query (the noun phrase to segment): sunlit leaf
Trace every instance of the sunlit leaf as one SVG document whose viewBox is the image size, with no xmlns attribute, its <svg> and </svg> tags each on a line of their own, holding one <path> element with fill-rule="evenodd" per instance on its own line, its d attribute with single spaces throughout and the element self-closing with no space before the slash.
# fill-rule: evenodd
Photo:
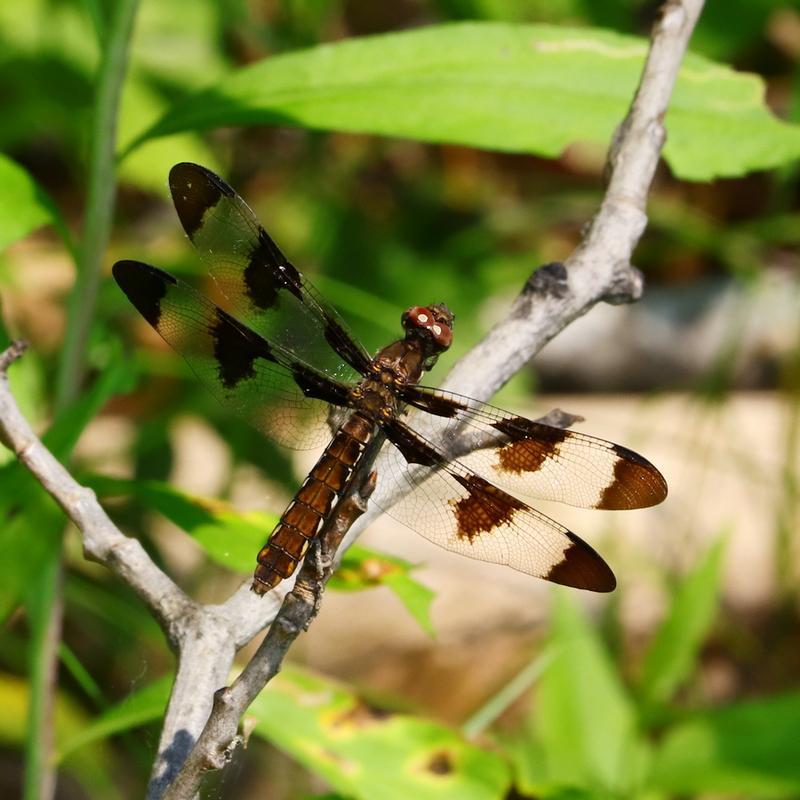
<svg viewBox="0 0 800 800">
<path fill-rule="evenodd" d="M 58 551 L 65 522 L 63 512 L 22 465 L 13 460 L 0 468 L 0 566 L 0 620 L 4 619 L 19 603 L 24 595 L 37 580 L 43 565 Z M 60 461 L 67 459 L 84 428 L 111 397 L 128 386 L 130 381 L 130 371 L 121 360 L 117 360 L 73 403 L 63 411 L 43 437 L 43 442 Z"/>
<path fill-rule="evenodd" d="M 96 743 L 93 747 L 66 759 L 62 767 L 82 784 L 88 796 L 100 798 L 117 798 L 121 796 L 115 785 L 112 754 L 102 743 Z M 29 698 L 29 686 L 26 681 L 16 676 L 0 673 L 0 742 L 7 747 L 18 747 L 22 744 L 26 731 Z M 87 723 L 86 715 L 74 701 L 63 691 L 58 691 L 55 696 L 55 739 L 57 744 L 76 736 Z"/>
<path fill-rule="evenodd" d="M 59 215 L 52 201 L 36 183 L 26 170 L 0 153 L 0 252 L 15 241 L 24 237 L 38 228 L 59 220 Z"/>
<path fill-rule="evenodd" d="M 256 556 L 278 521 L 277 515 L 260 512 L 238 512 L 222 501 L 198 497 L 159 481 L 135 481 L 94 476 L 87 482 L 102 496 L 121 494 L 135 497 L 152 510 L 157 511 L 194 538 L 216 563 L 246 575 L 253 570 Z M 432 636 L 433 630 L 429 612 L 434 592 L 410 577 L 413 566 L 401 559 L 356 546 L 346 552 L 339 568 L 331 578 L 329 588 L 346 591 L 356 591 L 386 584 L 395 593 L 424 630 Z"/>
<path fill-rule="evenodd" d="M 255 563 L 255 556 L 263 545 L 277 521 L 277 516 L 260 512 L 238 512 L 222 501 L 199 497 L 182 491 L 163 482 L 151 480 L 135 481 L 94 476 L 88 483 L 101 495 L 125 495 L 135 497 L 150 509 L 158 512 L 196 539 L 214 561 L 221 565 L 238 572 L 247 573 L 253 570 Z"/>
<path fill-rule="evenodd" d="M 247 712 L 256 718 L 254 733 L 265 737 L 329 783 L 336 792 L 355 798 L 390 800 L 422 800 L 451 798 L 455 800 L 495 800 L 505 795 L 509 781 L 508 769 L 500 756 L 472 745 L 445 726 L 421 718 L 388 712 L 371 706 L 343 686 L 285 665 L 283 670 L 258 697 Z"/>
<path fill-rule="evenodd" d="M 645 705 L 667 702 L 678 686 L 693 672 L 700 648 L 712 623 L 715 614 L 720 586 L 723 540 L 711 547 L 703 559 L 681 583 L 675 593 L 666 618 L 656 633 L 645 657 L 641 686 L 641 697 Z"/>
<path fill-rule="evenodd" d="M 356 544 L 349 548 L 344 555 L 340 565 L 329 581 L 330 588 L 346 591 L 361 590 L 384 584 L 393 591 L 418 623 L 428 635 L 433 636 L 435 632 L 430 616 L 430 607 L 436 593 L 410 576 L 414 566 L 405 560 L 374 551 Z"/>
<path fill-rule="evenodd" d="M 163 716 L 169 696 L 172 679 L 171 675 L 164 677 L 135 690 L 95 719 L 71 735 L 64 738 L 60 743 L 57 755 L 58 762 L 68 758 L 72 752 L 92 742 L 104 739 L 130 729 L 160 720 Z"/>
<path fill-rule="evenodd" d="M 475 22 L 428 27 L 404 32 L 348 40 L 270 58 L 237 71 L 210 88 L 179 103 L 137 141 L 178 132 L 229 125 L 290 125 L 386 135 L 554 157 L 574 142 L 595 142 L 605 148 L 625 113 L 637 85 L 647 47 L 647 40 L 594 29 Z M 700 181 L 784 164 L 800 155 L 800 130 L 775 118 L 764 104 L 764 82 L 755 75 L 739 73 L 698 56 L 688 55 L 680 72 L 667 120 L 668 134 L 665 156 L 677 176 Z"/>
<path fill-rule="evenodd" d="M 795 798 L 800 796 L 800 758 L 797 751 L 800 738 L 800 693 L 792 693 L 693 715 L 690 719 L 669 730 L 655 756 L 649 785 L 672 794 L 689 795 L 704 793 L 730 793 L 740 796 L 778 797 Z"/>
<path fill-rule="evenodd" d="M 554 608 L 550 645 L 554 654 L 538 685 L 532 723 L 542 747 L 548 786 L 557 786 L 590 789 L 600 794 L 611 791 L 629 793 L 639 779 L 644 756 L 643 745 L 637 737 L 635 710 L 615 668 L 596 631 L 585 618 L 574 600 L 566 592 L 558 591 Z"/>
</svg>

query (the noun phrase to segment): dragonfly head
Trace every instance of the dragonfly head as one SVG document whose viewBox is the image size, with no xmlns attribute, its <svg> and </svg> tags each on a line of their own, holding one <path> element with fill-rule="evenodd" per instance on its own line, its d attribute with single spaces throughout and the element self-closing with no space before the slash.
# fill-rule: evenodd
<svg viewBox="0 0 800 800">
<path fill-rule="evenodd" d="M 402 316 L 402 324 L 405 330 L 407 338 L 422 338 L 426 344 L 429 356 L 434 356 L 448 349 L 452 342 L 452 328 L 454 321 L 454 315 L 443 302 L 424 307 L 420 306 L 410 307 Z"/>
</svg>

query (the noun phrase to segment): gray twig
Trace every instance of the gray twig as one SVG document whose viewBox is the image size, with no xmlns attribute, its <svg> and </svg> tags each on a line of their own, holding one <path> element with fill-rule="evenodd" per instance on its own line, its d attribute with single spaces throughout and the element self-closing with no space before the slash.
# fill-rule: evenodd
<svg viewBox="0 0 800 800">
<path fill-rule="evenodd" d="M 355 520 L 366 511 L 369 497 L 375 489 L 377 475 L 374 471 L 365 476 L 363 471 L 370 468 L 382 440 L 374 443 L 364 465 L 354 477 L 353 488 L 337 506 L 331 519 L 319 536 L 320 558 L 306 557 L 292 591 L 285 598 L 275 619 L 253 657 L 232 684 L 215 692 L 212 711 L 195 746 L 184 763 L 182 768 L 163 795 L 163 800 L 177 800 L 194 797 L 200 788 L 204 772 L 223 768 L 230 760 L 241 739 L 237 732 L 242 715 L 266 684 L 276 675 L 289 648 L 300 633 L 306 630 L 317 613 L 322 592 L 333 571 L 336 550 Z"/>
</svg>

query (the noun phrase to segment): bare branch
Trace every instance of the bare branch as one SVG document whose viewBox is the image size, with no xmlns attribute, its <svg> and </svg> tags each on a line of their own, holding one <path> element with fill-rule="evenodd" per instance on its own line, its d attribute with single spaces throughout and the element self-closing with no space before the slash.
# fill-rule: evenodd
<svg viewBox="0 0 800 800">
<path fill-rule="evenodd" d="M 278 614 L 255 654 L 231 686 L 216 691 L 211 713 L 196 746 L 192 749 L 178 775 L 163 795 L 164 800 L 190 800 L 199 791 L 205 771 L 223 768 L 230 760 L 241 740 L 237 732 L 239 721 L 247 708 L 268 682 L 276 675 L 289 648 L 300 633 L 306 630 L 317 613 L 324 587 L 333 572 L 335 552 L 350 527 L 366 511 L 368 499 L 377 484 L 374 471 L 365 478 L 362 470 L 357 477 L 354 488 L 338 505 L 330 521 L 316 541 L 318 559 L 311 552 L 307 554 L 292 591 L 286 596 Z M 377 445 L 371 454 L 373 460 L 377 450 Z"/>
<path fill-rule="evenodd" d="M 174 645 L 176 641 L 176 626 L 195 605 L 153 562 L 139 542 L 122 534 L 105 513 L 92 491 L 78 484 L 35 435 L 20 410 L 10 390 L 7 372 L 9 366 L 21 355 L 26 347 L 17 341 L 0 355 L 0 438 L 55 500 L 82 533 L 84 553 L 86 557 L 106 565 L 132 587 L 153 612 Z"/>
</svg>

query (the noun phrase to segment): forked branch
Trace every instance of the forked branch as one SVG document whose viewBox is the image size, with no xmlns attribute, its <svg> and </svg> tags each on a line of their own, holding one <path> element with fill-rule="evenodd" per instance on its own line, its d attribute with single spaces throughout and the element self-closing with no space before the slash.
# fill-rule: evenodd
<svg viewBox="0 0 800 800">
<path fill-rule="evenodd" d="M 259 693 L 277 673 L 289 648 L 300 633 L 306 630 L 317 613 L 323 590 L 333 571 L 335 553 L 346 533 L 367 508 L 367 502 L 376 485 L 376 475 L 374 471 L 365 476 L 364 468 L 370 469 L 380 444 L 376 442 L 368 456 L 369 466 L 365 463 L 354 478 L 353 488 L 336 508 L 333 515 L 313 545 L 314 551 L 306 556 L 293 589 L 286 597 L 275 619 L 253 657 L 232 684 L 215 692 L 212 711 L 196 744 L 174 780 L 163 795 L 164 800 L 175 800 L 193 797 L 199 791 L 204 773 L 211 769 L 221 769 L 228 763 L 240 740 L 237 732 L 240 718 Z"/>
</svg>

